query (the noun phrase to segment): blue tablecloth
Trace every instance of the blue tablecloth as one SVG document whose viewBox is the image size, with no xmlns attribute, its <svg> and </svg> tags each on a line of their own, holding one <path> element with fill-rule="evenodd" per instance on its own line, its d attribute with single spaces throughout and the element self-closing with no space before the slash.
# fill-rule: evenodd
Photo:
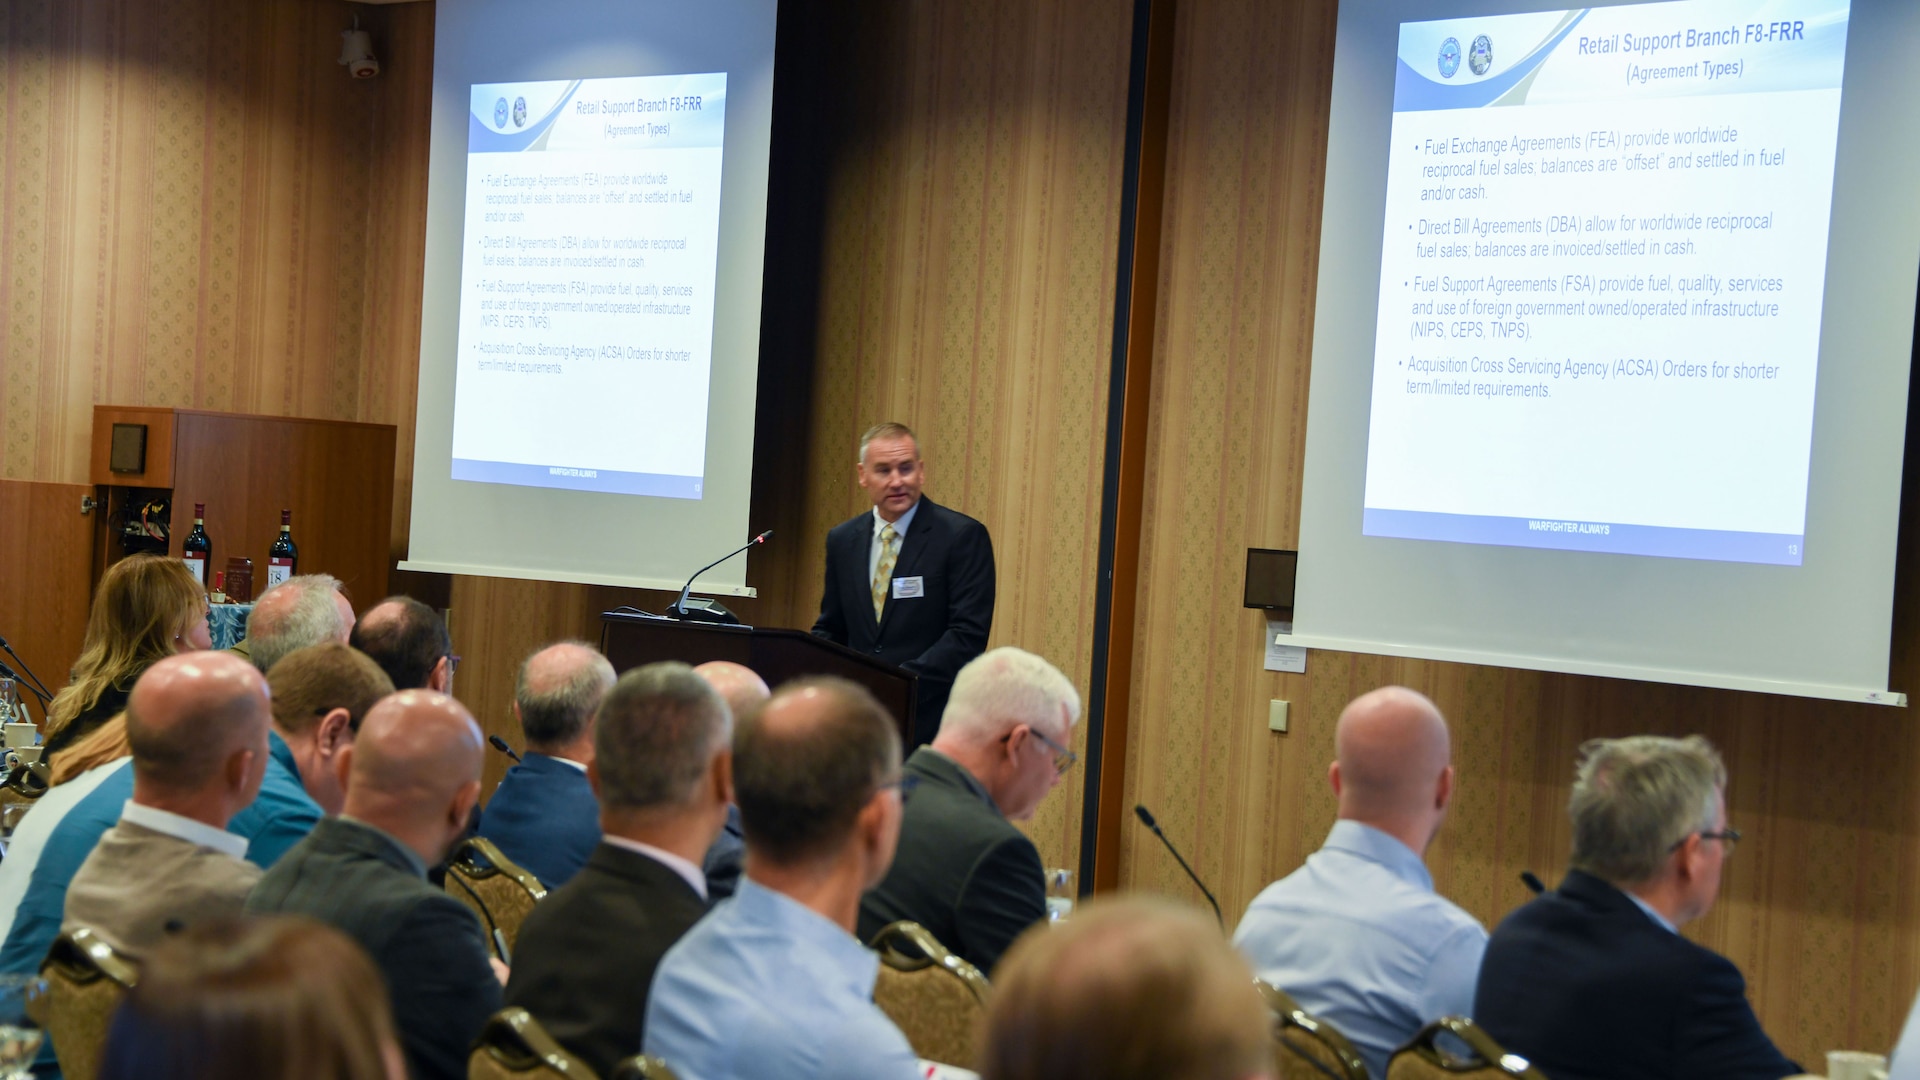
<svg viewBox="0 0 1920 1080">
<path fill-rule="evenodd" d="M 246 625 L 254 604 L 215 604 L 210 606 L 209 618 L 211 630 L 212 649 L 221 650 L 230 648 L 246 636 Z"/>
</svg>

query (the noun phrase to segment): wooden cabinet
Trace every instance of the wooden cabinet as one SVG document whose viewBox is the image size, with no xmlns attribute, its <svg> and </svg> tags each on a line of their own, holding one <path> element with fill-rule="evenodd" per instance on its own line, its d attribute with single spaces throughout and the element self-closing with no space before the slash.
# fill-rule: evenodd
<svg viewBox="0 0 1920 1080">
<path fill-rule="evenodd" d="M 139 506 L 164 497 L 170 504 L 165 550 L 176 558 L 191 527 L 194 503 L 207 504 L 206 526 L 213 548 L 210 572 L 224 568 L 230 555 L 253 559 L 255 598 L 264 587 L 268 549 L 279 532 L 281 510 L 290 508 L 301 573 L 328 572 L 343 580 L 358 611 L 387 595 L 396 429 L 389 425 L 156 408 L 95 405 L 90 479 L 101 491 L 94 548 L 95 576 L 126 553 L 120 531 L 129 513 L 137 519 Z M 133 471 L 114 471 L 114 425 L 144 428 L 144 457 Z"/>
</svg>

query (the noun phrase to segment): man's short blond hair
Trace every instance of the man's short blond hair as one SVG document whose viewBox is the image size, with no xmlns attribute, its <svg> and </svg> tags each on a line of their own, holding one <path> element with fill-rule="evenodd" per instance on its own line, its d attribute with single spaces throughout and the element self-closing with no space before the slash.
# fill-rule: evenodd
<svg viewBox="0 0 1920 1080">
<path fill-rule="evenodd" d="M 994 990 L 985 1026 L 980 1071 L 983 1080 L 1050 1080 L 1069 1076 L 1171 1080 L 1233 1080 L 1270 1073 L 1273 1063 L 1269 1011 L 1256 990 L 1253 973 L 1210 918 L 1158 898 L 1128 896 L 1090 901 L 1060 925 L 1039 924 L 1021 936 L 993 972 Z"/>
<path fill-rule="evenodd" d="M 1680 738 L 1649 736 L 1591 740 L 1583 744 L 1568 807 L 1573 829 L 1571 866 L 1618 885 L 1637 884 L 1657 878 L 1674 847 L 1693 833 L 1715 827 L 1719 799 L 1728 779 L 1722 756 L 1703 736 Z"/>
<path fill-rule="evenodd" d="M 915 459 L 921 458 L 921 450 L 917 437 L 913 431 L 904 424 L 889 421 L 877 424 L 869 428 L 859 439 L 857 461 L 864 463 L 869 444 L 875 441 L 904 438 L 913 442 Z"/>
</svg>

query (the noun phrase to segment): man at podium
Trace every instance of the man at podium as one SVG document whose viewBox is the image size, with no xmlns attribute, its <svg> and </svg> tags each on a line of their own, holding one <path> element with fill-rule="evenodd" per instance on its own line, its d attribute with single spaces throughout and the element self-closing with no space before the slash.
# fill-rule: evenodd
<svg viewBox="0 0 1920 1080">
<path fill-rule="evenodd" d="M 872 509 L 830 530 L 826 542 L 826 574 L 821 609 L 812 633 L 900 666 L 919 676 L 914 745 L 932 741 L 958 670 L 985 650 L 995 602 L 995 568 L 990 535 L 982 523 L 921 496 L 926 471 L 915 434 L 901 423 L 882 423 L 868 430 L 860 441 L 856 480 L 873 502 Z"/>
</svg>

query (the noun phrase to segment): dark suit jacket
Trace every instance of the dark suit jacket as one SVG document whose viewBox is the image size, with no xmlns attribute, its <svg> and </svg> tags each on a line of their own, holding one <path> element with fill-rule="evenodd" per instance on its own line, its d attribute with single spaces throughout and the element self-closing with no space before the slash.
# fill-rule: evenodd
<svg viewBox="0 0 1920 1080">
<path fill-rule="evenodd" d="M 743 871 L 744 853 L 744 835 L 737 806 L 729 806 L 725 823 L 704 857 L 703 866 L 707 881 L 709 901 L 715 903 L 734 894 Z"/>
<path fill-rule="evenodd" d="M 347 819 L 327 818 L 267 872 L 247 902 L 249 913 L 306 915 L 336 927 L 363 946 L 384 975 L 403 1048 L 414 1080 L 465 1080 L 470 1045 L 489 1016 L 500 1008 L 501 990 L 488 961 L 488 943 L 478 917 L 463 904 L 428 883 L 416 856 L 381 831 Z"/>
<path fill-rule="evenodd" d="M 1504 1048 L 1527 1058 L 1554 1080 L 1775 1080 L 1804 1071 L 1781 1054 L 1763 1031 L 1748 1002 L 1742 976 L 1729 960 L 1654 923 L 1624 892 L 1590 874 L 1571 870 L 1559 887 L 1510 914 L 1490 937 L 1477 984 L 1474 1017 Z"/>
<path fill-rule="evenodd" d="M 548 755 L 528 750 L 520 763 L 510 768 L 483 810 L 478 833 L 496 844 L 505 856 L 534 875 L 550 889 L 566 883 L 579 871 L 600 842 L 599 805 L 586 774 L 578 768 Z"/>
<path fill-rule="evenodd" d="M 988 974 L 1019 933 L 1047 918 L 1044 870 L 1034 844 L 1001 815 L 986 792 L 964 768 L 931 748 L 920 748 L 907 761 L 904 771 L 918 778 L 905 809 L 896 855 L 888 875 L 862 899 L 857 934 L 865 942 L 886 925 L 902 919 L 918 922 L 955 953 Z"/>
<path fill-rule="evenodd" d="M 961 667 L 984 651 L 991 625 L 995 598 L 995 567 L 990 536 L 982 523 L 921 497 L 893 569 L 892 579 L 919 577 L 923 580 L 924 596 L 897 600 L 890 593 L 879 620 L 874 619 L 869 561 L 874 534 L 871 510 L 835 527 L 827 536 L 825 581 L 821 609 L 811 632 L 900 666 L 920 677 L 914 743 L 928 742 L 937 731 L 953 679 Z"/>
<path fill-rule="evenodd" d="M 538 904 L 522 925 L 504 1003 L 526 1008 L 550 1034 L 602 1076 L 610 1076 L 617 1061 L 640 1052 L 649 989 L 661 956 L 708 911 L 706 903 L 671 867 L 640 853 L 602 842 L 573 881 Z"/>
</svg>

